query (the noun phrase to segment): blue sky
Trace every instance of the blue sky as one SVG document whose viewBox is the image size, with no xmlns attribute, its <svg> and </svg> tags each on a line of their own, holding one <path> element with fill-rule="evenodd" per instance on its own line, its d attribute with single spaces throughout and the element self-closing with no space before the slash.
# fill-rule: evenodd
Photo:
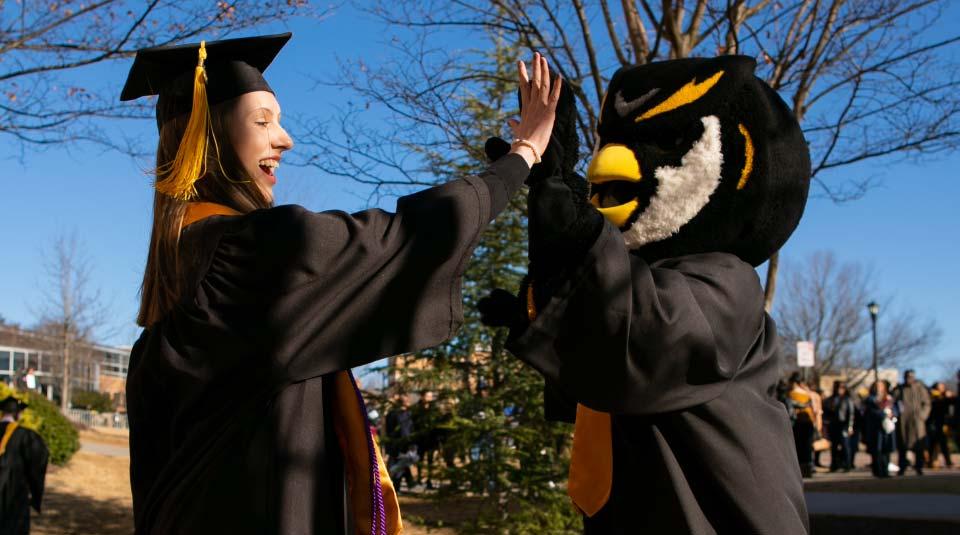
<svg viewBox="0 0 960 535">
<path fill-rule="evenodd" d="M 7 138 L 3 138 L 0 153 L 5 169 L 0 207 L 0 249 L 5 255 L 0 268 L 0 313 L 6 320 L 31 325 L 42 278 L 42 253 L 59 233 L 76 231 L 85 246 L 93 269 L 93 285 L 100 288 L 110 305 L 113 332 L 107 342 L 129 345 L 138 334 L 133 322 L 137 307 L 137 295 L 149 234 L 152 195 L 146 171 L 151 164 L 91 146 L 55 147 L 41 152 L 23 151 Z M 936 318 L 944 332 L 940 346 L 916 365 L 922 377 L 940 374 L 949 361 L 960 367 L 960 286 L 956 281 L 960 259 L 957 235 L 960 231 L 960 179 L 960 153 L 926 162 L 882 163 L 843 169 L 832 180 L 863 174 L 879 178 L 880 184 L 860 200 L 840 205 L 818 198 L 811 199 L 800 227 L 783 251 L 785 264 L 799 259 L 816 250 L 832 250 L 841 261 L 858 261 L 874 269 L 879 293 L 896 296 L 897 303 L 923 316 Z M 312 76 L 334 75 L 336 57 L 359 58 L 375 65 L 390 52 L 374 39 L 381 26 L 343 9 L 323 22 L 295 21 L 289 25 L 264 28 L 257 34 L 292 30 L 295 36 L 266 74 L 277 93 L 286 115 L 333 115 L 352 95 L 312 83 Z M 351 211 L 367 207 L 366 191 L 352 182 L 315 171 L 287 166 L 279 172 L 278 201 L 299 203 L 316 210 L 335 208 Z M 100 65 L 77 74 L 77 83 L 119 94 L 129 62 Z M 146 122 L 104 126 L 156 139 L 153 121 Z M 395 200 L 385 198 L 380 205 L 392 210 Z"/>
</svg>

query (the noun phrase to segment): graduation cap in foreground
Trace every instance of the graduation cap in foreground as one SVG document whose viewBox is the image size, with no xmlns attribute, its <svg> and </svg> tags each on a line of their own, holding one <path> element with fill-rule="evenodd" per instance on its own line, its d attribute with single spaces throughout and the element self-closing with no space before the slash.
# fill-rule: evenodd
<svg viewBox="0 0 960 535">
<path fill-rule="evenodd" d="M 210 122 L 209 107 L 250 92 L 259 91 L 272 91 L 262 74 L 293 34 L 281 34 L 140 49 L 137 53 L 120 97 L 121 102 L 158 94 L 157 119 L 158 128 L 168 121 L 189 112 L 189 120 L 174 161 L 158 171 L 165 177 L 155 184 L 158 191 L 182 200 L 188 200 L 196 196 L 195 181 L 205 174 L 205 160 Z"/>
<path fill-rule="evenodd" d="M 28 406 L 28 404 L 19 400 L 11 395 L 0 401 L 0 413 L 13 414 L 25 410 Z"/>
</svg>

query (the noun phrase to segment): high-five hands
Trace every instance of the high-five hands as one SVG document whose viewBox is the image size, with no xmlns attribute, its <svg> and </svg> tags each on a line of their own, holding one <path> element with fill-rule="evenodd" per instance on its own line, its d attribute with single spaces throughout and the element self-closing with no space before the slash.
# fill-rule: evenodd
<svg viewBox="0 0 960 535">
<path fill-rule="evenodd" d="M 540 161 L 549 143 L 554 124 L 557 106 L 560 96 L 562 81 L 558 76 L 551 85 L 551 77 L 546 58 L 535 52 L 532 64 L 532 77 L 528 73 L 526 65 L 523 61 L 518 61 L 518 71 L 521 101 L 521 114 L 519 120 L 513 119 L 507 120 L 515 138 L 510 145 L 510 152 L 521 155 L 531 167 Z"/>
</svg>

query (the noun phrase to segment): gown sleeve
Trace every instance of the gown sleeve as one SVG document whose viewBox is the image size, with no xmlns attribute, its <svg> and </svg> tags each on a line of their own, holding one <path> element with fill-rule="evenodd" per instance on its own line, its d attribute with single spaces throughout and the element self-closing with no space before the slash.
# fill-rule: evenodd
<svg viewBox="0 0 960 535">
<path fill-rule="evenodd" d="M 608 223 L 582 263 L 574 269 L 526 329 L 508 341 L 507 349 L 542 373 L 548 383 L 571 398 L 595 410 L 615 413 L 650 414 L 683 409 L 709 401 L 719 396 L 739 371 L 754 345 L 764 344 L 764 330 L 773 328 L 763 309 L 763 294 L 755 270 L 731 254 L 709 253 L 685 256 L 650 264 L 628 251 L 618 230 Z"/>
<path fill-rule="evenodd" d="M 174 314 L 167 335 L 176 344 L 176 333 L 190 333 L 181 339 L 206 346 L 204 365 L 220 370 L 234 366 L 247 357 L 257 359 L 265 355 L 270 370 L 262 370 L 284 381 L 298 381 L 363 364 L 386 356 L 420 350 L 440 343 L 452 336 L 462 322 L 461 277 L 482 230 L 505 205 L 530 171 L 521 156 L 507 155 L 478 176 L 456 180 L 398 199 L 396 214 L 377 209 L 350 214 L 338 211 L 316 213 L 297 206 L 285 206 L 251 213 L 224 232 L 196 289 L 194 303 L 182 314 Z M 178 348 L 177 354 L 191 353 L 194 348 Z"/>
</svg>

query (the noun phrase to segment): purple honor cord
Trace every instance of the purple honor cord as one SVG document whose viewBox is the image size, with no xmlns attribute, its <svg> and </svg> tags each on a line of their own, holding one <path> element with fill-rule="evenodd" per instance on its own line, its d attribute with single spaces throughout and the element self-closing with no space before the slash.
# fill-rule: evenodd
<svg viewBox="0 0 960 535">
<path fill-rule="evenodd" d="M 370 425 L 364 400 L 352 373 L 348 371 L 349 376 L 355 392 L 365 425 L 365 432 L 371 468 L 370 473 L 370 483 L 372 494 L 372 535 L 387 535 L 384 500 L 380 476 L 380 470 Z"/>
</svg>

